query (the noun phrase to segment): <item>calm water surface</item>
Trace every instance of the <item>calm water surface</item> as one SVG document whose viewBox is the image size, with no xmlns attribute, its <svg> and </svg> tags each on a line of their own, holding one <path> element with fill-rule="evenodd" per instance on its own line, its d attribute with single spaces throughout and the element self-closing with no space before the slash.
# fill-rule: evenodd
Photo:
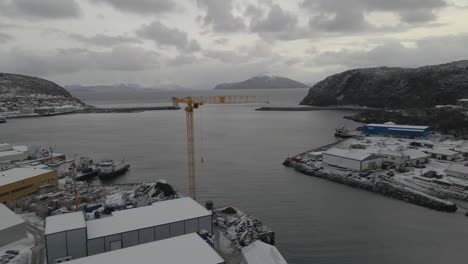
<svg viewBox="0 0 468 264">
<path fill-rule="evenodd" d="M 257 216 L 276 231 L 278 247 L 289 263 L 466 263 L 468 240 L 468 219 L 460 213 L 451 214 L 437 212 L 356 189 L 300 174 L 281 165 L 284 157 L 333 142 L 333 129 L 338 126 L 357 127 L 356 123 L 341 118 L 350 112 L 333 111 L 301 112 L 259 112 L 253 110 L 259 105 L 206 105 L 196 111 L 196 121 L 197 161 L 203 156 L 205 164 L 197 163 L 198 197 L 200 201 L 213 200 L 216 206 L 234 205 Z M 70 155 L 88 155 L 94 158 L 126 159 L 132 166 L 130 173 L 115 180 L 116 183 L 143 182 L 166 179 L 180 190 L 186 192 L 186 170 L 185 113 L 181 111 L 155 111 L 149 112 L 121 114 L 80 114 L 42 118 L 9 120 L 7 124 L 0 125 L 0 140 L 33 146 L 54 146 L 57 151 Z M 156 104 L 168 104 L 170 96 L 229 94 L 258 95 L 269 95 L 274 105 L 294 105 L 306 94 L 305 90 L 279 91 L 189 92 L 103 95 L 95 94 L 77 94 L 89 104 L 104 106 L 128 106 Z"/>
</svg>

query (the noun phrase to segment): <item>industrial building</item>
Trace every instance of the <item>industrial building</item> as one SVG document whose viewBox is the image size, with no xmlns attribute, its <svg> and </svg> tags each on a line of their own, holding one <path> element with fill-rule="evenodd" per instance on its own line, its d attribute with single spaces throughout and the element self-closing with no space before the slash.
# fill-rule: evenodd
<svg viewBox="0 0 468 264">
<path fill-rule="evenodd" d="M 219 264 L 225 263 L 224 261 L 213 248 L 196 233 L 192 233 L 172 238 L 165 239 L 119 250 L 104 253 L 70 261 L 69 264 L 127 264 L 131 263 L 146 264 Z"/>
<path fill-rule="evenodd" d="M 414 166 L 420 164 L 428 163 L 429 159 L 429 155 L 419 150 L 415 149 L 409 149 L 402 152 L 402 153 L 406 158 L 407 156 L 407 160 L 406 162 Z"/>
<path fill-rule="evenodd" d="M 45 186 L 54 185 L 58 185 L 57 171 L 42 168 L 32 167 L 24 167 L 22 168 L 14 168 L 0 171 L 0 203 L 20 197 L 37 191 L 41 188 Z"/>
<path fill-rule="evenodd" d="M 435 148 L 437 149 L 431 149 L 426 152 L 430 155 L 430 158 L 441 160 L 446 160 L 451 161 L 459 157 L 459 153 L 457 152 L 446 149 L 439 149 Z"/>
<path fill-rule="evenodd" d="M 0 203 L 0 247 L 4 246 L 22 239 L 27 238 L 26 230 L 25 221 L 9 209 L 4 204 Z"/>
<path fill-rule="evenodd" d="M 10 144 L 4 143 L 0 143 L 0 162 L 9 162 L 20 161 L 24 160 L 28 158 L 28 148 L 25 146 L 11 146 Z"/>
<path fill-rule="evenodd" d="M 383 159 L 379 155 L 371 154 L 361 150 L 352 150 L 336 148 L 332 148 L 323 153 L 322 158 L 322 162 L 329 165 L 358 171 L 364 171 L 376 169 L 381 168 Z"/>
<path fill-rule="evenodd" d="M 409 159 L 401 152 L 403 151 L 393 151 L 385 149 L 382 149 L 378 151 L 380 152 L 373 153 L 375 154 L 382 157 L 383 161 L 384 162 L 388 162 L 392 163 L 396 166 L 400 166 L 406 164 L 406 161 Z"/>
<path fill-rule="evenodd" d="M 113 212 L 111 216 L 85 222 L 82 212 L 53 216 L 46 218 L 46 225 L 45 234 L 47 263 L 51 264 L 58 259 L 74 259 L 138 245 L 168 238 L 205 230 L 212 234 L 212 212 L 203 207 L 191 198 L 182 198 L 154 203 L 153 205 Z"/>
<path fill-rule="evenodd" d="M 406 125 L 388 124 L 368 124 L 363 127 L 363 133 L 367 135 L 381 135 L 399 137 L 409 137 L 407 138 L 424 137 L 429 136 L 431 132 L 430 126 L 410 126 Z"/>
<path fill-rule="evenodd" d="M 461 164 L 454 164 L 450 166 L 446 169 L 447 176 L 450 176 L 462 179 L 468 180 L 468 166 L 465 166 Z"/>
</svg>

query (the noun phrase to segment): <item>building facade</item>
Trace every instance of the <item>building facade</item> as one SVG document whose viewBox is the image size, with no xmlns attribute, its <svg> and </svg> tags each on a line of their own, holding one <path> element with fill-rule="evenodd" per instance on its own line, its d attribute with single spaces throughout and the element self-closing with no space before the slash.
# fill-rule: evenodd
<svg viewBox="0 0 468 264">
<path fill-rule="evenodd" d="M 10 200 L 32 193 L 36 192 L 46 185 L 58 185 L 57 171 L 39 168 L 31 167 L 25 167 L 23 168 L 14 168 L 5 170 L 0 172 L 0 203 Z"/>
<path fill-rule="evenodd" d="M 47 263 L 51 264 L 62 259 L 74 259 L 103 253 L 173 237 L 205 230 L 212 234 L 212 213 L 190 198 L 182 198 L 154 203 L 153 205 L 113 212 L 111 216 L 100 219 L 85 221 L 82 212 L 47 217 L 46 222 L 45 238 L 47 253 Z M 70 223 L 64 226 L 63 222 Z"/>
<path fill-rule="evenodd" d="M 0 247 L 4 246 L 22 239 L 27 237 L 26 230 L 25 221 L 9 209 L 4 204 L 0 203 Z"/>
<path fill-rule="evenodd" d="M 458 178 L 466 180 L 468 180 L 468 166 L 465 166 L 461 164 L 453 164 L 446 170 L 447 176 L 455 177 Z"/>
<path fill-rule="evenodd" d="M 322 162 L 328 165 L 344 168 L 357 171 L 366 171 L 381 168 L 383 158 L 377 155 L 368 153 L 361 150 L 351 150 L 335 148 L 332 148 L 323 153 L 322 158 Z"/>
<path fill-rule="evenodd" d="M 459 157 L 459 153 L 457 152 L 445 149 L 432 149 L 427 151 L 427 152 L 430 156 L 430 158 L 441 160 L 446 160 L 451 161 Z"/>
<path fill-rule="evenodd" d="M 399 137 L 406 137 L 411 138 L 422 137 L 426 137 L 430 135 L 431 131 L 430 126 L 410 126 L 406 125 L 388 124 L 368 124 L 363 127 L 363 133 L 367 135 L 381 135 Z"/>
</svg>

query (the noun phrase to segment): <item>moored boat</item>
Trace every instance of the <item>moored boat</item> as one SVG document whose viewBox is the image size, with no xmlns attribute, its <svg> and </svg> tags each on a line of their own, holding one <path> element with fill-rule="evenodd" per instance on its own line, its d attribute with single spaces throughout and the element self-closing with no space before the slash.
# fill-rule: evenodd
<svg viewBox="0 0 468 264">
<path fill-rule="evenodd" d="M 355 135 L 353 134 L 349 131 L 349 130 L 342 126 L 343 127 L 336 128 L 335 131 L 335 137 L 348 138 L 352 137 Z"/>
<path fill-rule="evenodd" d="M 78 163 L 77 169 L 76 180 L 79 181 L 84 181 L 89 180 L 93 178 L 98 175 L 99 172 L 96 165 L 94 164 L 93 160 L 87 157 L 81 157 Z"/>
<path fill-rule="evenodd" d="M 99 172 L 99 178 L 102 179 L 107 179 L 115 177 L 125 173 L 130 167 L 130 164 L 129 164 L 124 161 L 120 161 L 106 160 L 97 164 L 97 168 Z"/>
</svg>

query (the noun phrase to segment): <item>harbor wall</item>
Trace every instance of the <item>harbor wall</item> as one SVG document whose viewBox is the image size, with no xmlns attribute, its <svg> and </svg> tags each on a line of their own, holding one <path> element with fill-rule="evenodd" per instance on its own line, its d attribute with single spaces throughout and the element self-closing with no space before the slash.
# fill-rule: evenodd
<svg viewBox="0 0 468 264">
<path fill-rule="evenodd" d="M 385 180 L 367 181 L 363 181 L 352 177 L 348 177 L 330 173 L 326 173 L 316 169 L 312 169 L 300 163 L 295 162 L 290 159 L 286 159 L 283 163 L 284 166 L 293 168 L 297 171 L 307 175 L 316 177 L 347 185 L 353 187 L 384 195 L 385 196 L 408 202 L 414 204 L 439 211 L 450 212 L 454 212 L 458 209 L 454 203 L 436 198 L 437 197 L 430 196 L 397 184 Z"/>
</svg>

